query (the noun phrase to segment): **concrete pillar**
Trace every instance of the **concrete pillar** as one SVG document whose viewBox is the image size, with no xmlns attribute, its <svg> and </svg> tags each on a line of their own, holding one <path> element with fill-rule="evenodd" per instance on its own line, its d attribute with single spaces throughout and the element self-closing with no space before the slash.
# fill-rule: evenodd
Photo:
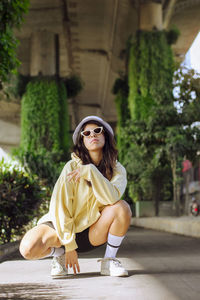
<svg viewBox="0 0 200 300">
<path fill-rule="evenodd" d="M 30 71 L 30 75 L 32 76 L 36 76 L 40 74 L 44 75 L 45 76 L 51 76 L 56 74 L 56 55 L 55 38 L 55 34 L 51 32 L 44 31 L 40 31 L 38 32 L 34 32 L 31 37 L 31 54 Z"/>
<path fill-rule="evenodd" d="M 161 30 L 163 29 L 162 10 L 162 3 L 158 3 L 150 1 L 145 1 L 140 4 L 140 10 L 139 25 L 139 29 L 142 30 L 152 31 L 152 29 L 156 28 L 157 30 Z"/>
</svg>

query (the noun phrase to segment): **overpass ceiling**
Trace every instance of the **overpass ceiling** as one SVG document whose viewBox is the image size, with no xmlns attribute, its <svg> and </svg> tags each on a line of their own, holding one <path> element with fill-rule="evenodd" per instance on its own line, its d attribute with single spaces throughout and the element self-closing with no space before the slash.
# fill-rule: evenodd
<svg viewBox="0 0 200 300">
<path fill-rule="evenodd" d="M 79 74 L 84 83 L 84 90 L 75 98 L 76 104 L 71 110 L 75 109 L 78 120 L 88 114 L 97 114 L 101 115 L 108 121 L 112 122 L 116 121 L 116 112 L 114 98 L 111 92 L 112 87 L 115 80 L 118 76 L 119 72 L 124 71 L 124 61 L 120 58 L 122 53 L 125 48 L 128 37 L 138 29 L 139 17 L 138 19 L 139 0 L 45 0 L 31 0 L 29 13 L 25 18 L 25 22 L 17 35 L 20 40 L 19 55 L 22 64 L 20 72 L 25 75 L 30 73 L 31 47 L 31 39 L 33 32 L 42 31 L 53 32 L 59 36 L 59 72 L 61 77 L 65 77 L 73 73 Z M 185 0 L 170 1 L 162 0 L 164 13 L 166 12 L 170 4 L 174 3 L 168 23 L 168 27 L 175 23 L 182 33 L 174 48 L 175 53 L 177 57 L 183 57 L 191 44 L 200 27 L 200 20 L 199 16 L 200 8 L 200 1 L 183 1 Z"/>
<path fill-rule="evenodd" d="M 88 114 L 97 114 L 101 115 L 110 122 L 116 121 L 116 112 L 114 100 L 111 90 L 114 82 L 119 72 L 124 70 L 124 61 L 120 58 L 121 52 L 125 49 L 127 39 L 137 28 L 138 21 L 137 12 L 137 6 L 134 1 L 124 0 L 68 0 L 31 0 L 29 12 L 21 29 L 17 34 L 21 42 L 19 49 L 19 58 L 22 62 L 21 73 L 29 75 L 30 69 L 31 36 L 34 31 L 50 31 L 59 35 L 60 53 L 59 57 L 60 67 L 60 76 L 65 77 L 72 73 L 79 74 L 84 83 L 84 89 L 76 99 L 76 113 L 79 119 Z"/>
<path fill-rule="evenodd" d="M 181 34 L 177 42 L 173 47 L 175 55 L 175 56 L 179 61 L 183 60 L 185 55 L 191 46 L 195 38 L 200 30 L 200 0 L 176 0 L 173 9 L 172 15 L 168 25 L 168 27 L 175 25 L 176 25 L 178 29 L 179 29 Z"/>
</svg>

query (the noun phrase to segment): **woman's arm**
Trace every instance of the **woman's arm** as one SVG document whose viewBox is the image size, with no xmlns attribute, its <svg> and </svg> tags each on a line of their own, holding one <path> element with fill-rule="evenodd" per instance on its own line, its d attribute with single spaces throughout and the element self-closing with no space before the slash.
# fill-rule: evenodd
<svg viewBox="0 0 200 300">
<path fill-rule="evenodd" d="M 74 196 L 74 183 L 66 181 L 66 174 L 71 171 L 70 165 L 66 165 L 61 174 L 54 187 L 50 203 L 50 216 L 52 220 L 56 230 L 58 236 L 62 244 L 65 245 L 66 252 L 68 252 L 76 249 L 77 245 L 75 239 L 75 226 L 73 216 L 73 211 L 72 207 Z"/>
<path fill-rule="evenodd" d="M 68 181 L 75 180 L 75 182 L 80 180 L 80 178 L 86 179 L 87 180 L 91 182 L 93 191 L 95 196 L 101 204 L 105 205 L 112 204 L 119 200 L 123 194 L 127 185 L 126 172 L 125 168 L 119 163 L 118 162 L 114 171 L 114 175 L 112 179 L 110 181 L 102 175 L 100 171 L 92 164 L 85 165 L 81 165 L 79 168 L 68 174 Z"/>
<path fill-rule="evenodd" d="M 93 164 L 85 165 L 81 167 L 81 176 L 85 179 L 91 182 L 93 191 L 95 196 L 100 203 L 104 205 L 113 204 L 119 200 L 122 196 L 125 190 L 127 183 L 126 175 L 126 171 L 124 167 L 119 163 L 117 163 L 117 165 L 114 171 L 114 175 L 110 181 L 102 175 L 100 171 Z"/>
</svg>

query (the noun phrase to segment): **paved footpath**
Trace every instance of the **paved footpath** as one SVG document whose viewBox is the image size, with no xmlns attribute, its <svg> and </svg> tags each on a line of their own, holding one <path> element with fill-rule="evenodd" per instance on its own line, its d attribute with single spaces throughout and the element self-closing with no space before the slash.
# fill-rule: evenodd
<svg viewBox="0 0 200 300">
<path fill-rule="evenodd" d="M 24 261 L 17 252 L 11 259 L 0 264 L 0 299 L 25 299 L 29 300 L 36 299 L 46 300 L 51 299 L 55 300 L 60 299 L 81 299 L 94 300 L 98 299 L 155 300 L 173 300 L 177 299 L 186 300 L 196 300 L 200 299 L 200 239 L 175 235 L 169 233 L 138 228 L 132 226 L 129 231 L 119 252 L 118 256 L 129 271 L 129 277 L 123 278 L 100 276 L 99 271 L 100 266 L 96 260 L 104 255 L 104 246 L 93 251 L 80 256 L 80 260 L 81 273 L 75 276 L 71 274 L 65 279 L 58 279 L 54 280 L 50 278 L 50 259 L 34 261 Z"/>
</svg>

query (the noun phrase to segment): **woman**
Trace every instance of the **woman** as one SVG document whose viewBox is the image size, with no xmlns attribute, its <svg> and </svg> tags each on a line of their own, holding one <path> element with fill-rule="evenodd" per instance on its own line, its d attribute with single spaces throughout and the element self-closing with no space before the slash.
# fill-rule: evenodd
<svg viewBox="0 0 200 300">
<path fill-rule="evenodd" d="M 26 233 L 20 244 L 20 252 L 27 259 L 38 259 L 50 256 L 53 256 L 51 275 L 54 278 L 67 275 L 68 269 L 72 267 L 75 274 L 80 271 L 77 253 L 91 250 L 107 242 L 105 255 L 101 262 L 101 274 L 113 276 L 127 276 L 128 273 L 116 258 L 117 251 L 130 225 L 131 213 L 129 206 L 125 201 L 120 199 L 124 192 L 126 187 L 126 172 L 123 166 L 116 160 L 117 156 L 117 151 L 115 147 L 113 130 L 107 122 L 96 116 L 88 116 L 82 120 L 76 128 L 73 135 L 74 149 L 71 160 L 66 164 L 54 187 L 50 203 L 49 213 L 41 218 L 36 226 Z"/>
</svg>

